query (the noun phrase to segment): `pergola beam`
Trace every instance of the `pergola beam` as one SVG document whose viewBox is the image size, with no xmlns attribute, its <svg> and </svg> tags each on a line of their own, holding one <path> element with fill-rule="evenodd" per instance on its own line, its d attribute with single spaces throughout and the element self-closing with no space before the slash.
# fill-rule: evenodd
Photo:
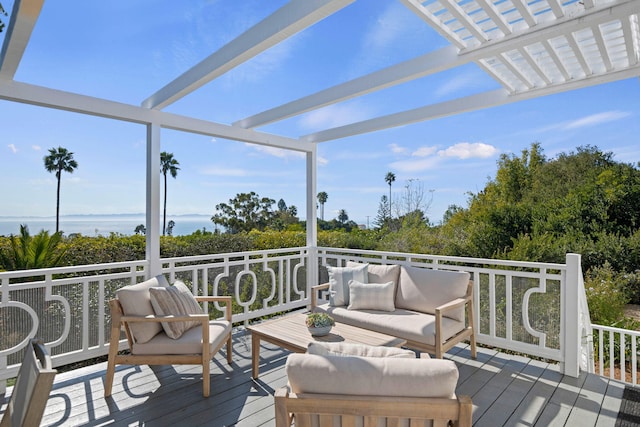
<svg viewBox="0 0 640 427">
<path fill-rule="evenodd" d="M 410 124 L 501 105 L 586 87 L 634 77 L 640 75 L 640 65 L 620 71 L 599 75 L 591 75 L 584 79 L 567 82 L 510 95 L 506 88 L 470 96 L 388 115 L 318 132 L 301 137 L 301 141 L 316 142 L 323 142 Z"/>
<path fill-rule="evenodd" d="M 292 0 L 272 14 L 190 69 L 148 98 L 142 103 L 143 107 L 153 109 L 161 109 L 189 94 L 216 78 L 302 30 L 312 25 L 346 6 L 356 0 Z"/>
<path fill-rule="evenodd" d="M 306 152 L 312 150 L 313 146 L 291 138 L 250 130 L 161 111 L 151 110 L 141 107 L 42 87 L 24 83 L 0 80 L 0 99 L 68 111 L 148 125 L 153 124 L 168 128 L 215 137 Z"/>
<path fill-rule="evenodd" d="M 281 120 L 332 104 L 360 96 L 395 85 L 449 69 L 465 64 L 469 60 L 461 61 L 457 55 L 458 50 L 453 45 L 438 50 L 377 71 L 329 88 L 316 93 L 293 101 L 235 122 L 234 125 L 244 128 L 253 128 Z"/>
<path fill-rule="evenodd" d="M 6 79 L 13 79 L 21 60 L 43 6 L 44 0 L 15 0 L 10 16 L 10 21 L 7 27 L 5 36 L 0 54 L 0 77 Z"/>
</svg>

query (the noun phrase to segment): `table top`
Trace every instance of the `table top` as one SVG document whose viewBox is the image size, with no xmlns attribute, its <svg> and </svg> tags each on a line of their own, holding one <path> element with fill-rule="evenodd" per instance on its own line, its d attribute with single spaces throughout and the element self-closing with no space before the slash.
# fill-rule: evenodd
<svg viewBox="0 0 640 427">
<path fill-rule="evenodd" d="M 356 343 L 379 346 L 399 347 L 406 344 L 406 340 L 392 336 L 361 328 L 336 322 L 328 335 L 317 337 L 312 336 L 308 330 L 305 322 L 307 313 L 296 313 L 265 321 L 248 327 L 252 334 L 258 336 L 263 339 L 295 352 L 305 352 L 309 343 L 314 342 L 341 342 Z"/>
</svg>

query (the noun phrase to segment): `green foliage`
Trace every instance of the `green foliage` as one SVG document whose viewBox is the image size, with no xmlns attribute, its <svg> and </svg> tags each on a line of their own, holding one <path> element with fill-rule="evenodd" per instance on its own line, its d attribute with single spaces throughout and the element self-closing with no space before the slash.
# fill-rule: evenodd
<svg viewBox="0 0 640 427">
<path fill-rule="evenodd" d="M 333 318 L 329 315 L 325 313 L 309 313 L 306 318 L 306 323 L 307 327 L 317 327 L 315 328 L 330 326 L 334 326 L 335 322 Z"/>
<path fill-rule="evenodd" d="M 617 274 L 612 268 L 610 264 L 606 263 L 601 267 L 596 267 L 588 271 L 585 278 L 585 287 L 591 319 L 593 323 L 607 326 L 615 324 L 619 321 L 624 318 L 624 307 L 628 299 L 624 292 L 624 286 L 620 282 Z"/>
<path fill-rule="evenodd" d="M 5 270 L 20 270 L 44 268 L 60 266 L 66 250 L 61 246 L 62 241 L 62 237 L 61 233 L 55 233 L 50 236 L 48 231 L 43 230 L 34 236 L 30 235 L 27 225 L 20 225 L 20 234 L 17 236 L 11 235 L 8 239 L 8 247 L 3 248 L 0 252 L 0 261 Z"/>
<path fill-rule="evenodd" d="M 262 231 L 270 224 L 274 216 L 271 206 L 275 203 L 275 200 L 265 197 L 260 197 L 254 192 L 237 194 L 235 198 L 229 200 L 229 204 L 223 203 L 217 204 L 215 208 L 217 212 L 211 219 L 214 223 L 223 226 L 230 233 L 249 232 L 254 229 Z"/>
</svg>

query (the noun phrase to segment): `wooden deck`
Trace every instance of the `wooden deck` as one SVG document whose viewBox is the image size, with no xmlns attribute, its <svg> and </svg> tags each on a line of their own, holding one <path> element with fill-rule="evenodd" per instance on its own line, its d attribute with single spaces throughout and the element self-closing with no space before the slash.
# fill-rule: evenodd
<svg viewBox="0 0 640 427">
<path fill-rule="evenodd" d="M 273 391 L 286 384 L 284 365 L 288 352 L 268 343 L 263 343 L 261 350 L 260 376 L 258 380 L 251 380 L 251 336 L 242 328 L 234 333 L 233 367 L 226 364 L 224 353 L 218 354 L 212 362 L 211 397 L 202 398 L 201 371 L 197 366 L 171 366 L 153 367 L 121 366 L 117 368 L 112 398 L 102 397 L 106 362 L 57 375 L 42 424 L 47 426 L 139 425 L 176 425 L 247 426 L 274 426 Z M 555 365 L 479 348 L 477 360 L 471 360 L 466 345 L 459 345 L 445 356 L 458 364 L 460 373 L 458 393 L 471 395 L 474 406 L 473 420 L 475 426 L 614 426 L 620 406 L 624 384 L 594 375 L 582 375 L 578 379 L 562 376 Z M 0 396 L 0 412 L 6 410 L 6 396 Z"/>
</svg>

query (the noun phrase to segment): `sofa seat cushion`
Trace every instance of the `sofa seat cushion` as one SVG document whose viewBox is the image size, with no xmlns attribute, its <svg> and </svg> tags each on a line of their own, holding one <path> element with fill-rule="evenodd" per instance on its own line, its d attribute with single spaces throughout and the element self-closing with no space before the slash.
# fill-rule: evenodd
<svg viewBox="0 0 640 427">
<path fill-rule="evenodd" d="M 169 287 L 169 283 L 163 274 L 137 284 L 125 286 L 116 291 L 116 295 L 122 307 L 124 315 L 129 316 L 143 316 L 155 315 L 151 302 L 149 289 L 153 287 Z M 134 339 L 138 343 L 145 343 L 152 339 L 154 336 L 162 331 L 161 323 L 149 322 L 143 323 L 130 323 L 130 329 Z"/>
<path fill-rule="evenodd" d="M 406 358 L 415 359 L 417 355 L 411 350 L 393 347 L 377 346 L 373 346 L 356 343 L 334 342 L 311 342 L 307 348 L 307 354 L 311 354 L 323 356 L 346 356 L 377 357 Z"/>
<path fill-rule="evenodd" d="M 465 297 L 471 275 L 467 272 L 436 270 L 425 268 L 402 266 L 396 296 L 395 306 L 398 308 L 434 314 L 437 307 L 456 299 Z M 450 311 L 443 315 L 459 321 L 464 321 L 464 306 L 458 309 Z"/>
<path fill-rule="evenodd" d="M 449 360 L 431 359 L 378 358 L 352 356 L 348 357 L 338 356 L 324 356 L 304 354 L 290 354 L 286 363 L 286 370 L 290 387 L 294 393 L 310 393 L 364 396 L 434 397 L 450 398 L 454 397 L 459 374 L 455 363 Z"/>
<path fill-rule="evenodd" d="M 164 331 L 153 337 L 150 341 L 143 343 L 134 343 L 132 350 L 132 354 L 139 355 L 157 355 L 180 354 L 202 354 L 202 333 L 201 326 L 197 326 L 186 331 L 177 339 L 169 338 Z M 216 320 L 210 322 L 209 326 L 210 348 L 211 352 L 220 347 L 223 341 L 227 339 L 228 335 L 232 327 L 231 323 L 225 320 Z"/>
<path fill-rule="evenodd" d="M 394 312 L 389 312 L 373 310 L 349 310 L 345 307 L 333 307 L 326 304 L 317 307 L 316 311 L 326 312 L 332 316 L 335 321 L 363 328 L 428 345 L 435 346 L 435 316 L 410 310 L 396 308 Z M 449 318 L 443 317 L 442 328 L 443 340 L 449 339 L 465 328 L 465 321 L 459 321 Z"/>
</svg>

